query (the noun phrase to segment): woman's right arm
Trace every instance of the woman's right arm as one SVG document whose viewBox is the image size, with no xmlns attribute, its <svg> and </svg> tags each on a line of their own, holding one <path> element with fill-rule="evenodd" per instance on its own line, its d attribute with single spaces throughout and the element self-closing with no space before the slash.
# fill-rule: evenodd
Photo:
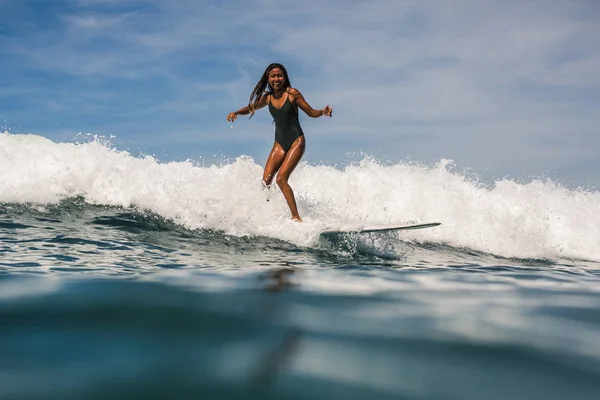
<svg viewBox="0 0 600 400">
<path fill-rule="evenodd" d="M 268 104 L 268 94 L 264 94 L 255 106 L 249 105 L 228 114 L 227 119 L 230 122 L 234 122 L 238 115 L 245 115 L 256 112 L 255 111 L 264 107 Z"/>
</svg>

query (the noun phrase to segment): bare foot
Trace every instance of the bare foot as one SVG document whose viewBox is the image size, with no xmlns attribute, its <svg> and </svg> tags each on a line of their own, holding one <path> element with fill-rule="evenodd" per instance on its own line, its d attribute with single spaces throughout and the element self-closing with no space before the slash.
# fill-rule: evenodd
<svg viewBox="0 0 600 400">
<path fill-rule="evenodd" d="M 292 217 L 292 221 L 299 222 L 303 222 L 301 218 L 299 217 L 301 216 L 295 216 L 297 217 Z"/>
</svg>

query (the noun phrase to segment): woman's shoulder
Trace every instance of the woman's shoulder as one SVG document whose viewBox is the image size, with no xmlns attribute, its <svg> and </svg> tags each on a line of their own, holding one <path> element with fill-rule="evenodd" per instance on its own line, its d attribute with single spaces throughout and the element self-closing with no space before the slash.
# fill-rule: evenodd
<svg viewBox="0 0 600 400">
<path fill-rule="evenodd" d="M 290 87 L 286 89 L 286 90 L 288 94 L 294 97 L 301 96 L 303 96 L 302 95 L 299 90 L 295 88 Z"/>
</svg>

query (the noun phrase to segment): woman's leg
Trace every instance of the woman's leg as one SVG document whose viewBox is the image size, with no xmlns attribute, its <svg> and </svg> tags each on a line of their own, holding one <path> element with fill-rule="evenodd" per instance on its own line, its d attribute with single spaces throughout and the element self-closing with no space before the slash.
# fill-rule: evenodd
<svg viewBox="0 0 600 400">
<path fill-rule="evenodd" d="M 263 176 L 263 183 L 268 189 L 272 182 L 274 176 L 277 172 L 281 166 L 285 158 L 286 153 L 281 146 L 276 141 L 269 155 L 264 169 Z"/>
<path fill-rule="evenodd" d="M 289 177 L 303 156 L 305 149 L 305 140 L 304 136 L 300 136 L 295 140 L 290 149 L 285 155 L 283 162 L 281 165 L 277 174 L 276 181 L 282 192 L 287 202 L 292 214 L 292 219 L 298 221 L 302 221 L 298 213 L 294 194 L 288 183 Z"/>
</svg>

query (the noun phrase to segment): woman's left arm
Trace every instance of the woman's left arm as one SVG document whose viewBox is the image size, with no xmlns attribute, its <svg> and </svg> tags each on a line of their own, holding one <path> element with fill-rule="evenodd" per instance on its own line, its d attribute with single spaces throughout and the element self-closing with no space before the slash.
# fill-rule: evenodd
<svg viewBox="0 0 600 400">
<path fill-rule="evenodd" d="M 327 116 L 332 117 L 332 108 L 328 105 L 322 109 L 318 110 L 313 109 L 306 101 L 300 92 L 297 89 L 291 88 L 288 90 L 288 94 L 292 96 L 295 102 L 298 106 L 301 109 L 309 116 L 313 118 L 317 118 L 323 116 Z"/>
</svg>

